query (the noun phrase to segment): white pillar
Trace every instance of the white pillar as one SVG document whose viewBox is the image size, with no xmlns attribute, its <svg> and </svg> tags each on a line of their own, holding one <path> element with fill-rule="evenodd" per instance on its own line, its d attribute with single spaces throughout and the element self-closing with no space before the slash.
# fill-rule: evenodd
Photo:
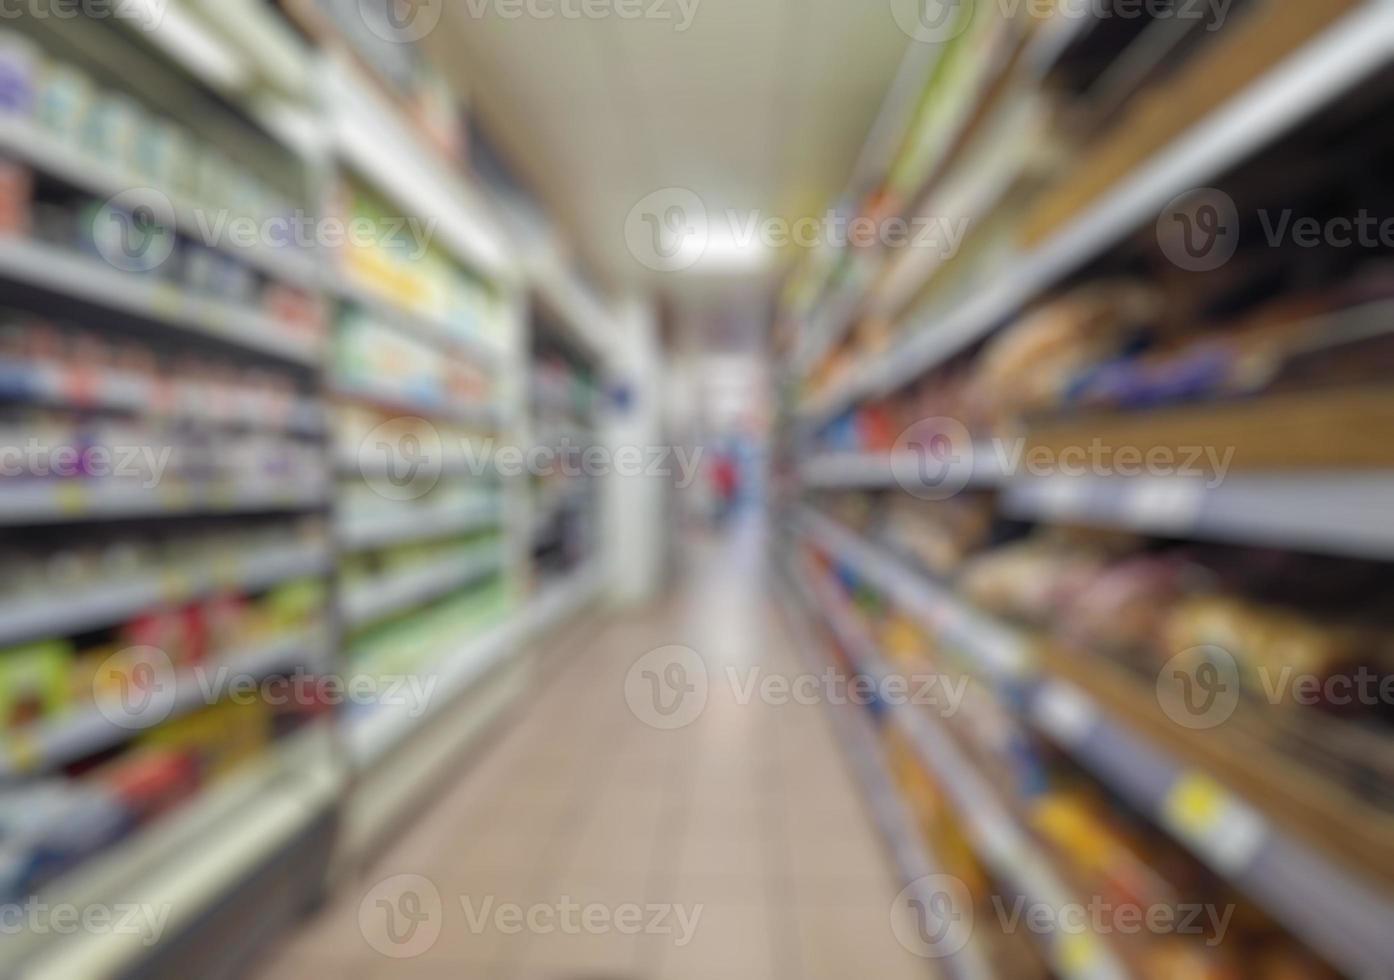
<svg viewBox="0 0 1394 980">
<path fill-rule="evenodd" d="M 616 305 L 613 321 L 615 330 L 605 410 L 602 417 L 602 441 L 611 450 L 613 464 L 604 479 L 602 491 L 602 541 L 615 602 L 622 605 L 640 604 L 656 597 L 663 586 L 665 538 L 671 531 L 665 505 L 673 478 L 634 472 L 645 468 L 656 452 L 667 445 L 663 422 L 663 361 L 654 306 L 645 297 L 630 295 Z"/>
</svg>

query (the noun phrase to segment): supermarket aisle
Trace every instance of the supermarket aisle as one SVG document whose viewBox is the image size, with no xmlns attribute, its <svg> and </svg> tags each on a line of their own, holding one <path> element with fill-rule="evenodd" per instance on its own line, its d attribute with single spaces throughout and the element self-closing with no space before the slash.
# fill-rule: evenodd
<svg viewBox="0 0 1394 980">
<path fill-rule="evenodd" d="M 760 978 L 838 980 L 859 974 L 885 980 L 927 976 L 928 965 L 903 950 L 891 934 L 888 911 L 899 888 L 827 723 L 822 706 L 764 704 L 741 689 L 752 676 L 792 675 L 804 669 L 764 588 L 762 528 L 748 523 L 726 538 L 695 543 L 691 578 L 663 608 L 614 621 L 576 650 L 558 649 L 550 665 L 557 675 L 520 719 L 363 879 L 347 884 L 331 907 L 272 955 L 264 978 L 332 975 L 347 980 L 409 976 L 467 978 Z M 625 699 L 626 675 L 644 653 L 677 643 L 702 653 L 711 683 L 701 716 L 681 730 L 660 730 L 640 720 Z M 589 929 L 576 909 L 565 920 L 568 899 L 593 919 Z M 509 914 L 530 916 L 535 927 L 516 924 Z M 630 920 L 642 909 L 640 935 Z M 385 923 L 388 907 L 400 917 Z"/>
</svg>

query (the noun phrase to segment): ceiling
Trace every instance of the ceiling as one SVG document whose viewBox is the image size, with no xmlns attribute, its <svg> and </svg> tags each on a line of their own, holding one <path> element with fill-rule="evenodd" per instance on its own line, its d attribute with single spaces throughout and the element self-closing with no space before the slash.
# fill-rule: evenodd
<svg viewBox="0 0 1394 980">
<path fill-rule="evenodd" d="M 671 291 L 683 306 L 711 313 L 777 273 L 779 262 L 733 270 L 709 255 L 685 272 L 655 271 L 636 259 L 625 225 L 645 196 L 679 187 L 695 194 L 714 221 L 730 226 L 727 209 L 785 219 L 823 212 L 844 187 L 909 40 L 897 26 L 889 3 L 860 0 L 447 0 L 445 18 L 430 41 L 447 72 L 465 89 L 490 134 L 530 183 L 585 263 L 611 285 L 641 284 Z M 659 15 L 634 19 L 618 16 L 623 9 Z"/>
</svg>

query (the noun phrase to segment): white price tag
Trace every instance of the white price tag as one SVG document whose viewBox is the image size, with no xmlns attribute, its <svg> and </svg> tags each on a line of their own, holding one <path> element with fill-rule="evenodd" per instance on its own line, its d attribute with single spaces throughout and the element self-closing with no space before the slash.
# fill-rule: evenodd
<svg viewBox="0 0 1394 980">
<path fill-rule="evenodd" d="M 1087 494 L 1087 486 L 1084 481 L 1075 477 L 1059 476 L 1045 477 L 1037 493 L 1041 508 L 1047 515 L 1058 516 L 1069 516 L 1076 512 L 1085 501 Z"/>
<path fill-rule="evenodd" d="M 1124 502 L 1124 516 L 1144 527 L 1167 530 L 1185 530 L 1194 526 L 1200 516 L 1205 496 L 1205 486 L 1202 480 L 1183 477 L 1148 479 L 1133 487 Z"/>
<path fill-rule="evenodd" d="M 1212 779 L 1200 773 L 1185 773 L 1168 793 L 1162 816 L 1165 823 L 1175 834 L 1195 848 L 1207 862 L 1224 874 L 1237 874 L 1252 862 L 1266 835 L 1267 825 L 1260 815 L 1234 797 Z"/>
<path fill-rule="evenodd" d="M 1064 682 L 1054 681 L 1046 683 L 1040 691 L 1033 705 L 1033 714 L 1039 726 L 1067 747 L 1081 744 L 1094 729 L 1097 719 L 1097 714 L 1093 702 L 1077 688 Z"/>
</svg>

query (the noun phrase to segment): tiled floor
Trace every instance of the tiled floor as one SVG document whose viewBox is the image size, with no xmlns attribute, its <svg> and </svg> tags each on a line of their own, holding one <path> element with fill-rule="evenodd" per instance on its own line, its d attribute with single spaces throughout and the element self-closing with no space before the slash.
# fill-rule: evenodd
<svg viewBox="0 0 1394 980">
<path fill-rule="evenodd" d="M 497 980 L 727 980 L 924 979 L 931 967 L 900 948 L 890 930 L 890 904 L 899 889 L 823 712 L 847 707 L 771 703 L 745 694 L 751 675 L 791 677 L 809 668 L 791 645 L 761 579 L 759 528 L 753 527 L 727 540 L 694 544 L 692 572 L 677 597 L 658 609 L 613 621 L 576 650 L 559 650 L 550 662 L 557 676 L 483 758 L 476 760 L 367 875 L 345 885 L 331 906 L 268 957 L 263 979 L 329 976 L 341 980 L 407 977 Z M 641 656 L 672 644 L 694 649 L 706 663 L 707 694 L 703 710 L 699 686 L 667 716 L 643 701 L 647 679 L 630 672 Z M 661 653 L 654 676 L 689 688 L 692 675 L 671 674 Z"/>
</svg>

